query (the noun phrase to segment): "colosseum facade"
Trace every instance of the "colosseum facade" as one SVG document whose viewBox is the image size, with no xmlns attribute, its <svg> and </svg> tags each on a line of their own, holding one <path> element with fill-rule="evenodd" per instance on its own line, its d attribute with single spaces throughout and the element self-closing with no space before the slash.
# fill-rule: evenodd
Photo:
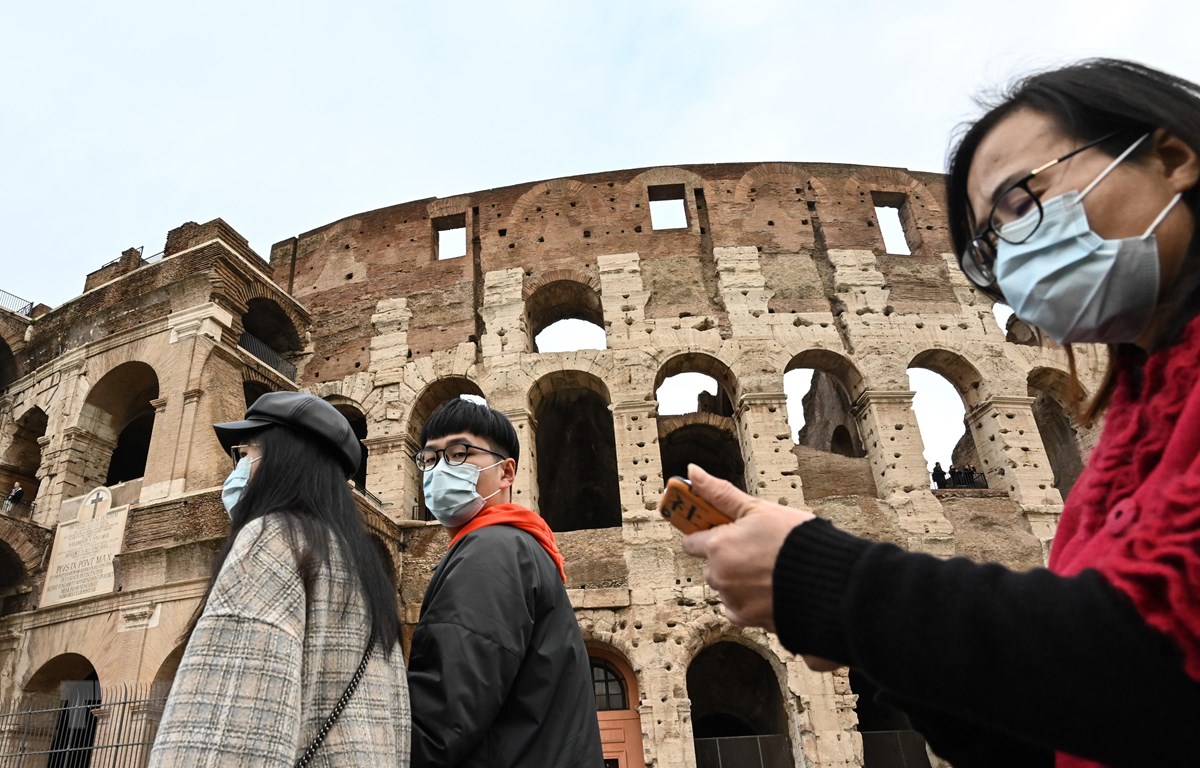
<svg viewBox="0 0 1200 768">
<path fill-rule="evenodd" d="M 213 554 L 228 529 L 218 492 L 229 467 L 209 425 L 236 418 L 263 391 L 301 389 L 326 398 L 348 416 L 362 440 L 367 461 L 355 481 L 358 508 L 393 566 L 408 640 L 432 566 L 446 549 L 446 534 L 425 517 L 413 455 L 422 420 L 447 397 L 478 395 L 513 420 L 522 441 L 514 499 L 539 511 L 554 528 L 567 561 L 570 595 L 593 658 L 607 765 L 635 768 L 703 768 L 735 754 L 763 754 L 764 765 L 888 768 L 900 753 L 936 766 L 900 714 L 872 703 L 869 683 L 848 672 L 814 674 L 767 632 L 735 628 L 655 507 L 665 478 L 695 461 L 756 495 L 809 508 L 853 532 L 942 556 L 965 555 L 1025 568 L 1043 564 L 1067 488 L 1097 435 L 1071 425 L 1066 357 L 1016 320 L 1000 330 L 990 301 L 964 281 L 949 250 L 941 175 L 891 168 L 781 162 L 663 167 L 600 173 L 405 203 L 348 217 L 276 243 L 265 260 L 226 222 L 186 223 L 168 233 L 163 253 L 148 258 L 135 249 L 86 276 L 81 294 L 55 309 L 14 303 L 0 311 L 0 487 L 25 486 L 25 497 L 0 515 L 0 756 L 47 754 L 40 766 L 106 750 L 139 765 L 183 648 L 181 633 L 204 590 Z M 931 491 L 906 370 L 931 369 L 952 383 L 964 402 L 966 431 L 954 455 L 976 464 L 985 487 Z M 656 394 L 666 378 L 701 373 L 718 383 L 690 414 L 662 416 Z M 567 318 L 602 328 L 603 349 L 539 352 L 539 333 Z M 813 371 L 804 432 L 789 429 L 783 378 L 792 370 Z M 876 210 L 897 212 L 908 253 L 887 252 Z M 655 228 L 652 203 L 677 210 L 676 225 Z M 1079 351 L 1085 384 L 1095 381 L 1095 353 Z"/>
</svg>

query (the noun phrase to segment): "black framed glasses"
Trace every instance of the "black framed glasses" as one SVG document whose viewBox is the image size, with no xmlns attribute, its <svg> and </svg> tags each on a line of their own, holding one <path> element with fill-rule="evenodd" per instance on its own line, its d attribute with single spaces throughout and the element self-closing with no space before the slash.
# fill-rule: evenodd
<svg viewBox="0 0 1200 768">
<path fill-rule="evenodd" d="M 1124 129 L 1104 135 L 1036 168 L 1006 187 L 996 196 L 984 226 L 976 231 L 973 238 L 959 258 L 960 267 L 969 280 L 986 293 L 997 299 L 1004 299 L 997 286 L 994 268 L 999 240 L 1015 245 L 1029 241 L 1042 222 L 1044 214 L 1039 195 L 1029 187 L 1029 183 L 1038 175 L 1086 150 L 1097 146 L 1132 129 Z"/>
<path fill-rule="evenodd" d="M 477 451 L 489 453 L 502 459 L 509 458 L 502 454 L 490 449 L 466 443 L 455 443 L 443 449 L 435 449 L 425 448 L 414 454 L 412 458 L 421 471 L 430 471 L 438 462 L 439 456 L 443 457 L 448 465 L 455 466 L 464 464 L 473 451 Z"/>
</svg>

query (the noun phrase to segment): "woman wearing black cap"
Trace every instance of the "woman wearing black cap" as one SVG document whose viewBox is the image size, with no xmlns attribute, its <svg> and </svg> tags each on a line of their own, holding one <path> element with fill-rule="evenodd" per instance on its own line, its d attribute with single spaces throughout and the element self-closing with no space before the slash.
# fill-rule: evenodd
<svg viewBox="0 0 1200 768">
<path fill-rule="evenodd" d="M 410 715 L 393 580 L 360 520 L 346 480 L 357 468 L 362 452 L 348 422 L 329 403 L 306 393 L 267 393 L 254 402 L 243 421 L 215 425 L 216 434 L 236 464 L 221 493 L 231 519 L 231 532 L 214 565 L 215 575 L 199 611 L 167 703 L 151 757 L 151 766 L 268 765 L 408 766 Z"/>
</svg>

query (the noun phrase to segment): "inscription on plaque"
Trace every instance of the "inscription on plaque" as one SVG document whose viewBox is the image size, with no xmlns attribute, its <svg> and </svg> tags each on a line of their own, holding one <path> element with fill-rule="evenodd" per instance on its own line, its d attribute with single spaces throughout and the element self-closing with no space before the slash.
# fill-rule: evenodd
<svg viewBox="0 0 1200 768">
<path fill-rule="evenodd" d="M 119 553 L 123 540 L 129 505 L 113 508 L 111 492 L 106 488 L 100 487 L 88 494 L 82 501 L 77 519 L 59 524 L 56 531 L 41 602 L 43 607 L 99 595 L 110 593 L 114 586 L 113 558 Z"/>
</svg>

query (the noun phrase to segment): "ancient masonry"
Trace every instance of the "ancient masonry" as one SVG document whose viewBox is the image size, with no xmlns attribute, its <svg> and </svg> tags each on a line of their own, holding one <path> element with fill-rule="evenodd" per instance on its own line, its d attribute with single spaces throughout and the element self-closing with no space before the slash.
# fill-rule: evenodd
<svg viewBox="0 0 1200 768">
<path fill-rule="evenodd" d="M 813 674 L 765 631 L 736 629 L 655 507 L 664 479 L 695 461 L 761 497 L 810 508 L 852 532 L 942 556 L 960 554 L 1029 568 L 1043 563 L 1067 489 L 1097 434 L 1071 426 L 1065 355 L 1036 341 L 1019 320 L 1000 331 L 988 300 L 967 285 L 948 247 L 941 175 L 890 168 L 793 163 L 669 167 L 609 172 L 402 204 L 345 218 L 275 244 L 265 261 L 226 222 L 187 223 L 168 233 L 164 253 L 148 258 L 135 249 L 87 276 L 83 293 L 61 306 L 0 309 L 0 488 L 21 482 L 26 495 L 0 515 L 0 713 L 42 696 L 69 709 L 68 690 L 88 687 L 86 727 L 63 715 L 32 735 L 0 717 L 0 751 L 115 748 L 118 692 L 169 684 L 182 653 L 181 633 L 205 586 L 212 556 L 228 529 L 218 490 L 230 466 L 208 425 L 236 418 L 263 391 L 301 389 L 326 398 L 350 418 L 364 444 L 365 468 L 355 480 L 360 510 L 394 567 L 408 640 L 431 569 L 448 543 L 440 527 L 425 520 L 412 455 L 423 419 L 443 400 L 463 394 L 480 395 L 514 421 L 522 441 L 515 500 L 539 510 L 559 534 L 579 624 L 591 649 L 608 765 L 667 768 L 715 765 L 718 751 L 760 751 L 766 763 L 831 768 L 892 765 L 879 756 L 902 749 L 925 760 L 923 747 L 899 714 L 871 704 L 869 682 L 847 673 Z M 968 416 L 955 460 L 976 465 L 987 488 L 931 491 L 906 372 L 912 366 L 936 371 L 958 388 Z M 713 377 L 720 390 L 687 416 L 660 416 L 656 393 L 665 378 L 692 371 Z M 603 328 L 605 349 L 539 353 L 539 333 L 566 318 Z M 814 371 L 799 445 L 786 424 L 784 374 L 795 369 Z M 877 210 L 897 211 L 909 253 L 889 253 L 880 232 Z M 120 709 L 152 739 L 155 707 Z M 1096 358 L 1089 351 L 1079 357 L 1085 385 L 1095 383 Z M 652 218 L 651 207 L 674 208 L 679 222 L 669 228 Z"/>
</svg>

